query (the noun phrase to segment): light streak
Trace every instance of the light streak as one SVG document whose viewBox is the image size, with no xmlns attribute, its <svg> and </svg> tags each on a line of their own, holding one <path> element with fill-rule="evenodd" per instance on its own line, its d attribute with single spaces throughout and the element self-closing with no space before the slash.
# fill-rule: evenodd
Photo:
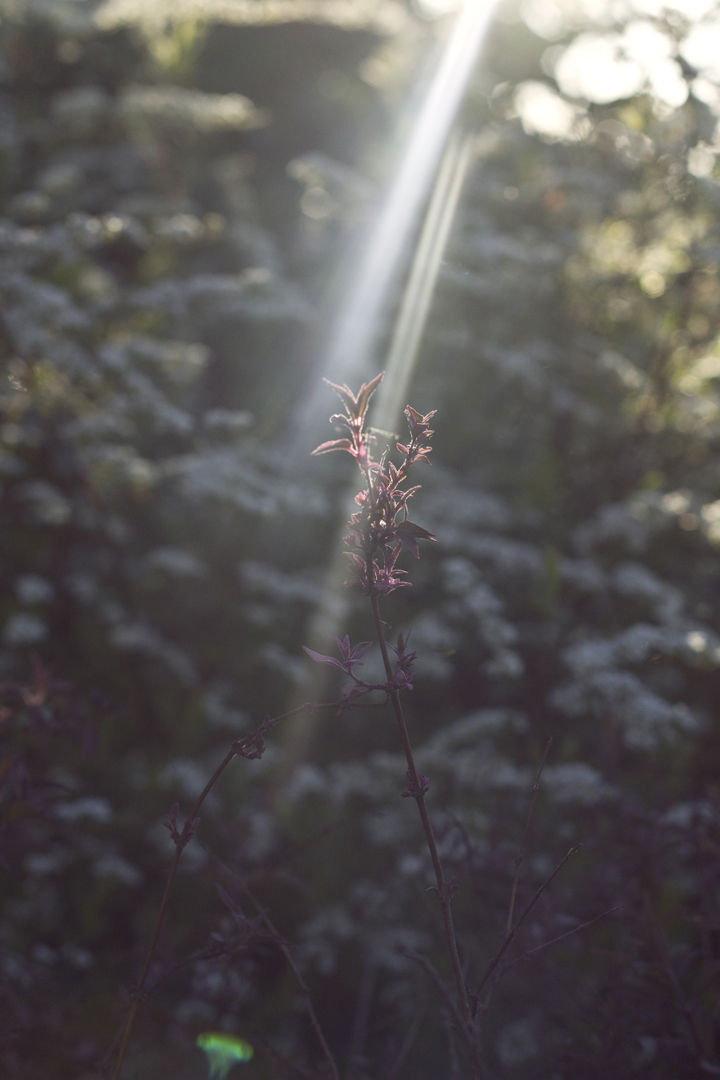
<svg viewBox="0 0 720 1080">
<path fill-rule="evenodd" d="M 496 0 L 466 0 L 458 15 L 418 113 L 394 180 L 370 237 L 356 277 L 347 287 L 347 303 L 341 311 L 322 364 L 323 373 L 336 382 L 353 382 L 367 377 L 381 317 L 393 294 L 393 287 L 410 239 L 430 190 L 438 164 L 492 17 Z M 316 389 L 301 420 L 302 430 L 316 426 L 326 399 L 321 389 Z"/>
<path fill-rule="evenodd" d="M 398 172 L 367 248 L 323 365 L 324 371 L 333 382 L 353 384 L 369 377 L 376 332 L 413 230 L 434 180 L 433 192 L 390 347 L 385 388 L 379 402 L 378 426 L 392 429 L 407 390 L 430 305 L 441 260 L 472 151 L 472 139 L 448 137 L 492 17 L 495 0 L 467 0 L 458 15 L 420 110 Z M 305 635 L 310 648 L 327 651 L 329 641 L 340 632 L 352 601 L 342 583 L 345 576 L 343 528 L 336 540 L 328 565 L 322 599 L 311 618 Z M 302 760 L 317 721 L 307 713 L 286 730 L 283 760 L 275 788 L 280 793 L 285 781 Z M 317 386 L 300 421 L 304 445 L 308 430 L 318 431 L 320 417 L 328 413 L 328 392 L 318 376 Z M 304 682 L 295 692 L 296 701 L 321 699 L 328 674 L 323 665 L 312 665 Z M 356 486 L 346 500 L 349 517 Z"/>
<path fill-rule="evenodd" d="M 378 393 L 378 403 L 374 416 L 377 427 L 393 431 L 402 408 L 430 307 L 440 265 L 474 147 L 475 138 L 456 135 L 450 140 L 440 167 L 401 305 L 386 364 L 386 376 Z M 326 649 L 334 636 L 339 636 L 350 610 L 353 597 L 342 583 L 347 571 L 343 527 L 336 537 L 328 565 L 321 599 L 308 624 L 306 635 L 309 646 L 317 651 Z M 317 723 L 317 716 L 303 714 L 287 731 L 284 754 L 277 789 L 281 791 L 284 782 L 302 760 Z M 313 663 L 292 707 L 302 700 L 320 700 L 327 696 L 328 669 Z M 353 479 L 346 495 L 343 522 L 356 510 L 354 496 L 360 481 L 360 475 L 353 470 Z M 324 407 L 334 404 L 326 393 Z"/>
<path fill-rule="evenodd" d="M 378 392 L 372 419 L 377 428 L 390 432 L 396 431 L 401 411 L 407 403 L 406 397 L 427 320 L 441 262 L 476 141 L 473 136 L 462 137 L 456 132 L 450 139 L 440 167 L 395 326 L 385 366 L 385 378 Z"/>
</svg>

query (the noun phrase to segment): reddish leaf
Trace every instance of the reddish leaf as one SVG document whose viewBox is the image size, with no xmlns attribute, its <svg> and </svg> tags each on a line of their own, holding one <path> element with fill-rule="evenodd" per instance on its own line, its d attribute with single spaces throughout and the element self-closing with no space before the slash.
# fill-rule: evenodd
<svg viewBox="0 0 720 1080">
<path fill-rule="evenodd" d="M 332 382 L 328 379 L 324 377 L 323 381 L 334 390 L 340 397 L 349 413 L 352 415 L 354 406 L 358 403 L 355 396 L 347 385 L 340 386 Z"/>
<path fill-rule="evenodd" d="M 359 390 L 357 399 L 358 415 L 363 415 L 366 411 L 371 397 L 384 378 L 384 372 L 382 372 L 368 383 L 364 383 Z"/>
<path fill-rule="evenodd" d="M 334 666 L 340 670 L 345 672 L 345 669 L 342 663 L 336 659 L 316 652 L 303 645 L 303 649 L 315 662 L 328 664 Z"/>
<path fill-rule="evenodd" d="M 331 440 L 320 445 L 311 453 L 314 455 L 318 455 L 334 451 L 335 450 L 346 450 L 350 452 L 352 451 L 352 444 L 349 439 L 343 438 L 345 439 Z"/>
</svg>

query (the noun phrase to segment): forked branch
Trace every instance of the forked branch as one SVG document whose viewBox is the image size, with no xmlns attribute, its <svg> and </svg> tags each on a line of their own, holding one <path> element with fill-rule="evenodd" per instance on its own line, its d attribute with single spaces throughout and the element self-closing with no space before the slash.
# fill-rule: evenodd
<svg viewBox="0 0 720 1080">
<path fill-rule="evenodd" d="M 237 756 L 249 759 L 259 759 L 265 751 L 264 734 L 282 721 L 306 711 L 314 712 L 332 710 L 336 712 L 355 707 L 352 703 L 342 700 L 324 703 L 306 703 L 292 710 L 272 718 L 268 717 L 256 728 L 239 736 L 231 745 L 227 753 L 210 778 L 193 806 L 182 830 L 177 829 L 177 806 L 173 807 L 168 825 L 176 848 L 137 985 L 131 997 L 124 1025 L 110 1050 L 119 1043 L 111 1080 L 119 1080 L 120 1074 L 139 1008 L 144 996 L 145 987 L 164 921 L 183 850 L 190 841 L 199 822 L 198 814 L 206 798 L 232 760 Z"/>
</svg>

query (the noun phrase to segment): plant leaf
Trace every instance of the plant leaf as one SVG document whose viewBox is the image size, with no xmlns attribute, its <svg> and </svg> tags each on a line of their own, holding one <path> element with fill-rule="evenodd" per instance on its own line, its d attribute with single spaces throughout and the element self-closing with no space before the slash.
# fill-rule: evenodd
<svg viewBox="0 0 720 1080">
<path fill-rule="evenodd" d="M 436 541 L 436 537 L 427 530 L 420 526 L 409 520 L 401 522 L 398 526 L 398 530 L 401 529 L 411 534 L 416 538 Z"/>
<path fill-rule="evenodd" d="M 384 377 L 384 372 L 382 372 L 369 382 L 362 385 L 358 393 L 357 402 L 357 409 L 358 415 L 363 415 L 367 408 L 370 400 L 375 390 L 380 384 Z"/>
<path fill-rule="evenodd" d="M 357 405 L 357 400 L 355 396 L 347 385 L 340 386 L 325 378 L 322 380 L 335 391 L 341 399 L 347 410 L 350 415 L 354 415 L 355 409 Z"/>
<path fill-rule="evenodd" d="M 303 649 L 315 662 L 324 663 L 334 666 L 340 670 L 345 672 L 345 669 L 342 663 L 336 659 L 316 652 L 303 645 Z"/>
<path fill-rule="evenodd" d="M 352 447 L 352 443 L 349 439 L 345 438 L 344 439 L 332 440 L 319 445 L 312 453 L 313 456 L 331 452 L 335 450 L 346 450 L 350 451 Z"/>
<path fill-rule="evenodd" d="M 419 558 L 419 552 L 416 538 L 410 530 L 405 530 L 403 522 L 403 526 L 396 529 L 397 536 L 403 545 L 415 558 Z"/>
</svg>

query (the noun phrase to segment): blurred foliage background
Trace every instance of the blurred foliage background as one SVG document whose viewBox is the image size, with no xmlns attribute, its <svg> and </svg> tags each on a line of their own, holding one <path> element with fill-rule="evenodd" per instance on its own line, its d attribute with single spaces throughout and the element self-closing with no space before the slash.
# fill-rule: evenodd
<svg viewBox="0 0 720 1080">
<path fill-rule="evenodd" d="M 142 960 L 173 846 L 162 824 L 175 800 L 186 813 L 235 734 L 301 699 L 311 678 L 301 646 L 325 591 L 351 465 L 308 456 L 327 431 L 297 429 L 297 418 L 325 372 L 321 346 L 354 248 L 395 165 L 421 75 L 453 15 L 392 0 L 5 0 L 0 5 L 0 514 L 0 751 L 2 876 L 0 1061 L 3 1075 L 21 1080 L 89 1080 L 99 1074 Z M 415 517 L 439 537 L 385 613 L 394 629 L 411 627 L 419 660 L 408 712 L 446 864 L 459 884 L 454 910 L 470 986 L 501 942 L 532 786 L 549 737 L 553 739 L 521 866 L 518 903 L 524 905 L 571 845 L 583 843 L 528 919 L 508 969 L 486 1004 L 482 1045 L 488 1076 L 510 1080 L 679 1079 L 720 1072 L 719 962 L 720 330 L 717 16 L 712 5 L 502 0 L 462 110 L 462 127 L 478 136 L 409 397 L 418 410 L 437 408 L 434 467 L 423 472 Z M 215 885 L 239 902 L 248 882 L 295 953 L 342 1071 L 350 1080 L 461 1077 L 465 1066 L 441 998 L 403 949 L 422 952 L 448 973 L 415 809 L 400 797 L 405 768 L 390 717 L 370 711 L 277 732 L 261 762 L 235 761 L 203 809 L 201 828 L 186 853 L 123 1077 L 199 1079 L 207 1067 L 194 1041 L 201 1030 L 233 1031 L 257 1047 L 247 1077 L 321 1076 L 321 1055 L 277 941 L 238 931 Z M 357 596 L 341 632 L 370 638 L 369 614 Z M 576 934 L 563 935 L 620 904 L 621 908 Z"/>
</svg>

